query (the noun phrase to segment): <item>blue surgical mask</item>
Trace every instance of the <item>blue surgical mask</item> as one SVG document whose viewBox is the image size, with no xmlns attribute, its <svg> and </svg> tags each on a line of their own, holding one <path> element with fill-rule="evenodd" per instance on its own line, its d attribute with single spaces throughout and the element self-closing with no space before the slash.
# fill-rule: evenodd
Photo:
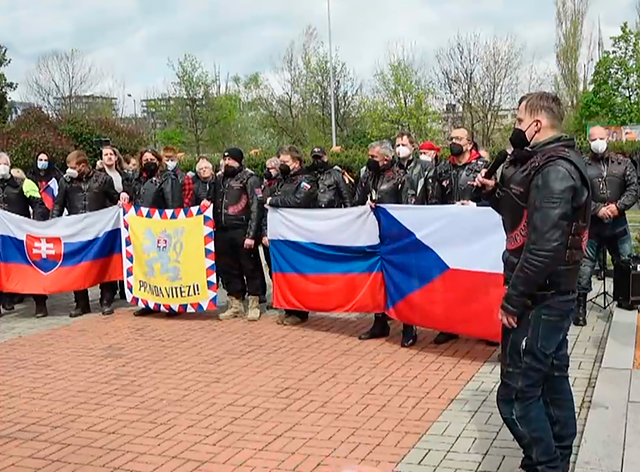
<svg viewBox="0 0 640 472">
<path fill-rule="evenodd" d="M 48 168 L 49 164 L 49 162 L 47 161 L 38 161 L 37 164 L 38 169 L 42 170 L 46 170 Z"/>
</svg>

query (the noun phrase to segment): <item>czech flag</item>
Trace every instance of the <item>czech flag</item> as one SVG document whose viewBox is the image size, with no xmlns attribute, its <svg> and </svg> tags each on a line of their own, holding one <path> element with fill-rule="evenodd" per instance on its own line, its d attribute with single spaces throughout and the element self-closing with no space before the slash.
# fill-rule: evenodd
<svg viewBox="0 0 640 472">
<path fill-rule="evenodd" d="M 268 223 L 274 287 L 273 303 L 275 307 L 306 311 L 343 313 L 384 312 L 385 296 L 378 225 L 374 215 L 367 206 L 347 209 L 283 209 L 269 208 Z"/>
<path fill-rule="evenodd" d="M 49 294 L 74 291 L 92 287 L 101 283 L 123 279 L 120 221 L 121 217 L 121 208 L 113 207 L 101 211 L 59 218 L 47 221 L 36 221 L 12 214 L 4 211 L 0 211 L 0 291 L 10 293 L 33 294 Z"/>
<path fill-rule="evenodd" d="M 414 206 L 390 205 L 376 208 L 375 213 L 380 225 L 381 250 L 387 297 L 387 314 L 400 321 L 427 328 L 492 341 L 500 341 L 501 331 L 498 315 L 504 291 L 502 256 L 505 245 L 505 236 L 500 217 L 493 209 L 454 205 L 440 206 Z"/>
</svg>

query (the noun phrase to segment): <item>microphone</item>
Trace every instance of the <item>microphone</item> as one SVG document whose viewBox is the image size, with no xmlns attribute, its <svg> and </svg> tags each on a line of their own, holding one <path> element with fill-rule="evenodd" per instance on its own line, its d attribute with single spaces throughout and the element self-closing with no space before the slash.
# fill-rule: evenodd
<svg viewBox="0 0 640 472">
<path fill-rule="evenodd" d="M 491 179 L 495 174 L 501 165 L 503 165 L 509 156 L 508 152 L 505 150 L 501 150 L 494 159 L 489 166 L 484 176 L 485 179 Z"/>
</svg>

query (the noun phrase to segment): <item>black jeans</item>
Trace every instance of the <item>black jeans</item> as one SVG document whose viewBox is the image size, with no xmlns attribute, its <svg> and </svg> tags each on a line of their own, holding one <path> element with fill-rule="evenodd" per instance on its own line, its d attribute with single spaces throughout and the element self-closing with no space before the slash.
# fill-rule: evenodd
<svg viewBox="0 0 640 472">
<path fill-rule="evenodd" d="M 100 306 L 111 306 L 115 299 L 116 294 L 118 290 L 118 281 L 108 282 L 100 284 Z M 85 290 L 75 291 L 74 296 L 76 308 L 85 308 L 90 309 L 90 303 L 88 290 L 86 288 Z"/>
<path fill-rule="evenodd" d="M 219 229 L 216 234 L 216 257 L 220 272 L 223 276 L 224 286 L 230 296 L 241 300 L 247 293 L 251 296 L 259 296 L 263 294 L 263 288 L 266 284 L 259 252 L 259 244 L 256 240 L 256 246 L 250 250 L 244 249 L 244 242 L 246 238 L 246 229 Z"/>
<path fill-rule="evenodd" d="M 576 309 L 576 294 L 555 295 L 536 300 L 531 311 L 520 316 L 517 327 L 513 329 L 502 328 L 501 381 L 498 391 L 497 404 L 504 422 L 524 452 L 521 468 L 527 472 L 568 472 L 573 445 L 576 435 L 576 421 L 574 401 L 568 374 L 569 360 L 567 335 Z"/>
</svg>

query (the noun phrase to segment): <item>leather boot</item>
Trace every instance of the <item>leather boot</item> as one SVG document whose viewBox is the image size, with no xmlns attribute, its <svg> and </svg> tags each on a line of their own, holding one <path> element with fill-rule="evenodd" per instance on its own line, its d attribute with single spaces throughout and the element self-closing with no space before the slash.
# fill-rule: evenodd
<svg viewBox="0 0 640 472">
<path fill-rule="evenodd" d="M 76 296 L 76 308 L 68 315 L 72 318 L 76 318 L 82 316 L 91 312 L 90 303 L 89 299 L 88 292 L 79 292 Z"/>
<path fill-rule="evenodd" d="M 587 325 L 587 314 L 586 310 L 587 300 L 587 293 L 579 293 L 577 297 L 576 308 L 576 315 L 573 324 L 579 327 L 583 327 Z"/>
<path fill-rule="evenodd" d="M 228 300 L 228 307 L 227 311 L 219 315 L 219 319 L 223 321 L 232 319 L 236 318 L 240 318 L 245 316 L 244 308 L 242 300 L 229 295 Z"/>
<path fill-rule="evenodd" d="M 48 316 L 48 310 L 46 304 L 46 300 L 44 299 L 37 298 L 35 301 L 35 318 L 43 318 Z"/>
<path fill-rule="evenodd" d="M 387 315 L 383 313 L 379 314 L 375 314 L 374 318 L 374 322 L 371 328 L 366 332 L 359 337 L 360 340 L 366 340 L 384 338 L 389 336 L 390 332 Z"/>
<path fill-rule="evenodd" d="M 402 338 L 401 343 L 401 347 L 406 348 L 414 346 L 417 342 L 418 337 L 417 333 L 417 329 L 413 325 L 403 324 Z"/>
<path fill-rule="evenodd" d="M 250 321 L 258 321 L 261 316 L 260 305 L 260 301 L 259 297 L 254 296 L 250 296 L 249 299 L 248 311 L 247 320 Z"/>
<path fill-rule="evenodd" d="M 455 340 L 459 339 L 459 335 L 454 334 L 450 333 L 440 332 L 436 337 L 433 342 L 436 345 L 442 345 Z"/>
</svg>

